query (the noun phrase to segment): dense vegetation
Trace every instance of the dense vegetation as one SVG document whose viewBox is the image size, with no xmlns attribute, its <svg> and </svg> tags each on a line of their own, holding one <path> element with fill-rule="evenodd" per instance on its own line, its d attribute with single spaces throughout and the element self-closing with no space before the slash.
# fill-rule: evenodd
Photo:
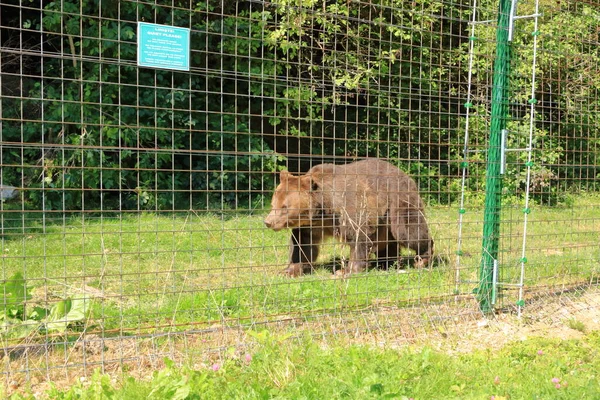
<svg viewBox="0 0 600 400">
<path fill-rule="evenodd" d="M 273 172 L 285 164 L 291 171 L 306 170 L 310 164 L 334 160 L 341 162 L 364 156 L 390 157 L 415 176 L 433 203 L 451 203 L 458 192 L 464 130 L 464 105 L 467 89 L 470 1 L 447 2 L 436 0 L 349 2 L 345 0 L 276 0 L 268 3 L 245 1 L 198 1 L 169 1 L 168 6 L 122 1 L 63 2 L 35 1 L 2 15 L 2 48 L 14 49 L 2 55 L 2 142 L 2 183 L 26 187 L 26 207 L 34 209 L 129 209 L 250 208 L 261 204 L 262 195 L 273 187 Z M 599 8 L 575 3 L 556 6 L 551 0 L 540 0 L 546 16 L 541 20 L 537 83 L 537 104 L 533 189 L 540 201 L 556 201 L 566 189 L 596 189 L 600 76 L 597 72 Z M 191 27 L 192 69 L 190 73 L 136 67 L 136 21 Z M 513 68 L 511 146 L 524 148 L 531 72 L 533 21 L 521 21 L 515 38 Z M 495 32 L 493 26 L 478 25 L 474 74 L 474 111 L 470 132 L 471 147 L 484 148 L 488 129 L 488 103 Z M 511 167 L 505 183 L 510 195 L 520 195 L 524 187 L 524 154 L 510 153 Z M 484 183 L 485 153 L 472 153 L 469 188 L 478 191 Z M 496 2 L 483 2 L 480 20 L 495 18 Z M 518 10 L 524 14 L 534 10 L 527 3 Z"/>
</svg>

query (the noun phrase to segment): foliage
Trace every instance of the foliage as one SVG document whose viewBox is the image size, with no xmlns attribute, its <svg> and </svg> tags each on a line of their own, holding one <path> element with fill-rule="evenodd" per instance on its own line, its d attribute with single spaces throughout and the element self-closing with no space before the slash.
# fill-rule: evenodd
<svg viewBox="0 0 600 400">
<path fill-rule="evenodd" d="M 64 333 L 68 327 L 87 320 L 90 308 L 90 300 L 84 296 L 73 296 L 57 301 L 50 309 L 37 305 L 31 305 L 27 302 L 33 298 L 22 274 L 17 272 L 3 283 L 0 290 L 1 302 L 4 308 L 0 312 L 0 334 L 3 339 L 22 339 L 41 332 L 51 333 L 55 332 Z"/>
<path fill-rule="evenodd" d="M 24 337 L 37 329 L 38 323 L 36 319 L 42 318 L 46 315 L 38 309 L 26 310 L 25 304 L 31 297 L 30 291 L 25 281 L 20 273 L 16 273 L 5 281 L 1 286 L 1 290 L 3 309 L 0 313 L 0 319 L 2 322 L 1 331 L 3 337 L 9 337 L 13 336 L 20 337 Z"/>
<path fill-rule="evenodd" d="M 63 53 L 64 58 L 44 57 L 43 62 L 23 63 L 21 97 L 2 98 L 3 142 L 45 144 L 41 146 L 8 147 L 2 152 L 3 182 L 26 187 L 28 209 L 115 209 L 132 210 L 253 208 L 273 187 L 272 173 L 290 156 L 299 157 L 302 170 L 322 158 L 348 160 L 372 155 L 396 160 L 401 168 L 414 174 L 430 203 L 454 203 L 462 155 L 461 143 L 469 41 L 467 35 L 470 6 L 433 0 L 357 3 L 338 0 L 251 2 L 186 2 L 178 0 L 167 6 L 127 2 L 119 3 L 119 13 L 97 1 L 44 2 L 41 11 L 24 7 L 21 19 L 10 20 L 43 43 L 45 53 Z M 599 12 L 591 6 L 556 5 L 550 0 L 541 0 L 540 7 L 549 10 L 541 20 L 536 89 L 536 155 L 532 181 L 537 201 L 553 204 L 566 200 L 559 195 L 570 189 L 597 190 L 599 117 L 596 30 Z M 191 73 L 136 68 L 136 20 L 190 27 L 192 31 Z M 494 49 L 495 26 L 477 25 L 476 57 L 473 71 L 474 113 L 469 138 L 474 148 L 484 149 L 488 132 L 487 110 Z M 533 55 L 531 19 L 519 22 L 513 47 L 511 115 L 518 132 L 528 124 L 528 89 Z M 525 174 L 521 155 L 505 178 L 508 197 L 522 195 Z M 474 160 L 466 188 L 475 193 L 482 189 L 485 173 L 484 159 Z M 495 19 L 496 3 L 484 0 L 478 19 Z M 520 5 L 520 13 L 533 13 L 530 4 Z"/>
<path fill-rule="evenodd" d="M 418 0 L 409 7 L 399 3 L 397 7 L 385 7 L 387 2 L 377 2 L 369 6 L 355 6 L 342 0 L 301 2 L 303 7 L 291 6 L 292 1 L 274 1 L 278 24 L 271 25 L 266 34 L 266 42 L 288 65 L 287 76 L 309 80 L 311 84 L 290 88 L 276 102 L 290 111 L 279 132 L 291 136 L 312 139 L 303 140 L 307 152 L 353 159 L 368 156 L 382 157 L 400 160 L 401 168 L 416 172 L 415 176 L 425 193 L 432 193 L 431 200 L 447 203 L 455 198 L 446 189 L 449 165 L 441 160 L 447 159 L 450 145 L 445 139 L 456 108 L 442 100 L 430 101 L 427 92 L 450 92 L 450 82 L 456 79 L 447 68 L 440 67 L 451 63 L 452 52 L 433 52 L 433 48 L 454 48 L 460 44 L 459 36 L 450 36 L 458 27 L 445 16 L 462 14 L 459 6 L 430 0 Z M 431 188 L 431 173 L 437 174 L 437 185 Z M 416 69 L 413 60 L 423 60 L 422 64 Z"/>
<path fill-rule="evenodd" d="M 264 172 L 274 171 L 280 158 L 272 152 L 256 131 L 251 131 L 247 116 L 258 111 L 243 108 L 236 98 L 241 85 L 219 73 L 208 76 L 131 67 L 136 57 L 135 21 L 90 17 L 99 14 L 101 2 L 48 2 L 40 19 L 32 12 L 25 24 L 47 35 L 46 47 L 78 56 L 72 63 L 53 58 L 44 61 L 44 70 L 30 71 L 41 78 L 27 80 L 27 98 L 21 102 L 7 100 L 7 117 L 17 119 L 24 116 L 32 122 L 25 124 L 6 124 L 3 131 L 3 140 L 11 142 L 46 143 L 48 150 L 43 151 L 35 147 L 24 149 L 23 160 L 17 150 L 3 154 L 5 164 L 32 166 L 26 169 L 16 168 L 4 170 L 4 181 L 24 182 L 32 207 L 50 209 L 188 209 L 193 206 L 206 208 L 211 205 L 221 208 L 225 205 L 245 207 L 270 186 Z M 193 61 L 199 66 L 222 64 L 223 72 L 239 65 L 232 53 L 244 46 L 258 48 L 248 35 L 250 25 L 241 26 L 234 15 L 223 19 L 214 17 L 194 20 L 195 44 L 208 43 L 207 49 L 194 48 Z M 143 20 L 184 26 L 189 24 L 190 13 L 199 15 L 206 3 L 199 3 L 199 9 L 186 12 L 181 9 L 122 2 L 119 13 Z M 87 58 L 119 59 L 122 64 L 83 61 Z M 55 150 L 52 145 L 60 145 L 62 150 Z M 218 35 L 232 38 L 222 41 Z M 261 68 L 266 71 L 266 59 Z"/>
<path fill-rule="evenodd" d="M 511 44 L 512 49 L 510 87 L 509 143 L 508 148 L 523 149 L 527 147 L 529 132 L 532 68 L 535 54 L 536 62 L 534 89 L 534 121 L 531 188 L 532 198 L 540 203 L 553 205 L 569 201 L 568 191 L 597 190 L 597 177 L 600 173 L 596 160 L 600 157 L 598 129 L 600 125 L 600 102 L 597 97 L 600 84 L 596 61 L 600 55 L 600 48 L 597 44 L 597 29 L 600 11 L 589 5 L 559 4 L 550 0 L 539 0 L 539 6 L 543 14 L 535 33 L 533 18 L 520 20 L 516 23 L 514 40 Z M 492 67 L 495 44 L 496 26 L 477 25 L 472 84 L 474 105 L 470 122 L 470 141 L 473 148 L 485 148 L 489 124 L 489 83 L 492 79 Z M 505 194 L 508 198 L 521 197 L 525 190 L 527 153 L 508 153 L 507 164 L 508 168 L 504 177 Z M 495 19 L 496 2 L 487 1 L 481 4 L 478 20 Z M 518 13 L 522 15 L 534 14 L 534 1 L 519 5 Z M 456 58 L 466 65 L 468 58 L 468 44 L 464 43 Z M 485 165 L 474 166 L 470 174 L 483 177 Z M 539 41 L 534 53 L 534 37 Z M 456 160 L 463 158 L 457 154 Z"/>
</svg>

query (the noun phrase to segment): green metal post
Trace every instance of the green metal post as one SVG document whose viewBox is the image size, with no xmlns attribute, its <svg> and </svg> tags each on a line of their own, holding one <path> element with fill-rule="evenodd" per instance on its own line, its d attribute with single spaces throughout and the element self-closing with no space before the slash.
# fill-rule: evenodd
<svg viewBox="0 0 600 400">
<path fill-rule="evenodd" d="M 491 127 L 488 145 L 487 162 L 485 207 L 484 218 L 482 250 L 482 259 L 479 274 L 479 285 L 477 289 L 477 295 L 482 312 L 487 313 L 492 311 L 492 296 L 494 292 L 493 280 L 494 261 L 498 256 L 502 186 L 502 177 L 500 173 L 501 159 L 501 146 L 502 130 L 506 128 L 508 113 L 508 87 L 509 81 L 511 48 L 508 39 L 508 32 L 511 10 L 511 0 L 499 0 L 499 15 L 498 19 L 496 56 L 494 64 L 494 71 L 491 110 Z"/>
</svg>

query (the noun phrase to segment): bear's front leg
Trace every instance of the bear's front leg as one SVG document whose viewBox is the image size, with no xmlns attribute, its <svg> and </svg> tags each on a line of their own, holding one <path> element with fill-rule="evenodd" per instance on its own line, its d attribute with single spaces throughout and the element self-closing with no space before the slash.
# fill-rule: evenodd
<svg viewBox="0 0 600 400">
<path fill-rule="evenodd" d="M 354 273 L 362 272 L 366 269 L 368 261 L 371 248 L 371 243 L 364 241 L 358 241 L 350 244 L 351 248 L 350 259 L 347 266 L 341 270 L 336 272 L 336 274 L 344 276 Z"/>
<path fill-rule="evenodd" d="M 283 272 L 284 274 L 292 277 L 296 277 L 302 275 L 306 271 L 311 269 L 313 262 L 317 259 L 319 252 L 319 245 L 323 237 L 322 229 L 307 227 L 293 228 L 290 240 L 289 265 Z"/>
</svg>

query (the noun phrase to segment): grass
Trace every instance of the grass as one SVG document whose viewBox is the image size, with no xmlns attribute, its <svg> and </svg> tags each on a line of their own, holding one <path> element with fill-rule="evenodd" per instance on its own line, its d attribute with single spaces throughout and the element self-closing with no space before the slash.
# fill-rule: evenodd
<svg viewBox="0 0 600 400">
<path fill-rule="evenodd" d="M 585 333 L 586 329 L 586 327 L 584 323 L 574 318 L 570 318 L 572 319 L 569 319 L 567 324 L 571 329 L 576 330 L 580 332 Z"/>
<path fill-rule="evenodd" d="M 92 215 L 40 219 L 35 215 L 0 213 L 2 268 L 5 279 L 20 271 L 34 290 L 27 307 L 39 304 L 47 308 L 69 295 L 85 293 L 92 301 L 92 310 L 85 324 L 71 327 L 65 335 L 46 336 L 42 331 L 24 338 L 3 339 L 3 347 L 15 349 L 3 361 L 8 376 L 25 375 L 45 382 L 63 374 L 71 386 L 73 374 L 84 364 L 85 376 L 96 366 L 147 371 L 143 360 L 174 354 L 174 358 L 205 359 L 204 354 L 223 354 L 225 348 L 245 343 L 247 328 L 256 329 L 266 326 L 282 335 L 329 337 L 333 343 L 355 334 L 357 344 L 363 335 L 385 341 L 384 335 L 413 337 L 449 327 L 477 309 L 472 301 L 460 303 L 456 294 L 471 300 L 478 273 L 482 226 L 481 209 L 467 209 L 463 222 L 460 260 L 456 255 L 458 236 L 458 208 L 432 207 L 426 210 L 436 244 L 436 265 L 429 269 L 402 268 L 389 271 L 372 270 L 343 279 L 333 278 L 330 266 L 346 258 L 349 250 L 332 241 L 325 244 L 315 273 L 291 279 L 278 274 L 287 263 L 288 233 L 265 230 L 261 215 L 169 214 L 122 214 L 111 218 Z M 310 340 L 300 343 L 266 335 L 251 352 L 252 362 L 246 364 L 237 352 L 223 355 L 217 371 L 191 364 L 190 369 L 167 366 L 148 381 L 130 378 L 118 383 L 101 375 L 65 390 L 65 384 L 50 394 L 55 398 L 97 398 L 113 393 L 115 398 L 183 398 L 185 393 L 197 393 L 196 398 L 247 398 L 268 397 L 291 398 L 387 398 L 488 398 L 492 395 L 521 399 L 519 389 L 534 398 L 572 398 L 589 393 L 597 398 L 597 389 L 589 387 L 586 363 L 597 363 L 598 336 L 589 333 L 574 318 L 570 328 L 589 334 L 581 344 L 589 353 L 585 359 L 575 348 L 561 353 L 562 343 L 539 341 L 519 356 L 507 349 L 502 356 L 483 352 L 454 357 L 428 350 L 396 352 L 354 347 L 321 348 Z M 526 288 L 598 283 L 599 266 L 600 198 L 582 195 L 569 207 L 532 207 L 527 226 L 527 245 L 524 283 Z M 503 211 L 500 251 L 500 283 L 519 283 L 524 229 L 522 209 L 506 206 Z M 548 384 L 548 374 L 568 381 L 568 392 Z M 534 355 L 533 346 L 555 355 L 556 364 Z M 49 351 L 28 352 L 25 345 L 50 342 Z M 502 292 L 502 301 L 514 305 L 515 290 Z M 91 353 L 81 347 L 83 339 L 101 346 Z M 441 303 L 438 308 L 412 307 L 436 299 Z M 194 330 L 190 335 L 161 335 Z M 490 384 L 498 374 L 501 383 Z"/>
<path fill-rule="evenodd" d="M 481 209 L 467 209 L 462 226 L 462 256 L 459 261 L 455 255 L 458 239 L 457 208 L 433 207 L 428 210 L 428 218 L 436 241 L 437 265 L 431 269 L 403 269 L 395 271 L 372 271 L 354 275 L 347 279 L 332 279 L 331 271 L 319 267 L 315 273 L 293 280 L 277 274 L 287 263 L 288 233 L 270 231 L 264 228 L 261 215 L 239 215 L 223 216 L 190 212 L 184 215 L 124 214 L 112 218 L 92 216 L 65 217 L 48 214 L 45 221 L 22 214 L 2 214 L 3 239 L 1 264 L 5 278 L 20 270 L 34 289 L 34 302 L 49 304 L 81 290 L 94 299 L 90 325 L 100 328 L 106 333 L 132 330 L 142 332 L 170 325 L 182 330 L 198 324 L 208 325 L 229 320 L 265 321 L 277 315 L 305 315 L 309 313 L 330 313 L 380 305 L 400 305 L 429 298 L 472 293 L 478 273 L 482 226 Z M 534 207 L 527 226 L 527 263 L 524 283 L 529 286 L 565 284 L 597 280 L 600 260 L 599 238 L 600 226 L 600 210 L 597 197 L 581 196 L 568 208 Z M 519 207 L 506 206 L 503 212 L 499 278 L 501 282 L 517 283 L 520 278 L 523 236 L 523 213 Z M 320 260 L 324 266 L 347 256 L 347 248 L 330 241 L 324 247 Z"/>
<path fill-rule="evenodd" d="M 78 381 L 71 386 L 55 385 L 43 395 L 53 399 L 190 399 L 391 399 L 585 399 L 600 398 L 600 387 L 597 375 L 600 368 L 600 333 L 594 332 L 575 340 L 535 338 L 517 342 L 498 351 L 482 350 L 459 354 L 450 354 L 424 347 L 399 350 L 369 348 L 365 346 L 338 346 L 324 349 L 309 339 L 294 341 L 264 332 L 254 333 L 255 345 L 242 352 L 230 351 L 214 363 L 197 367 L 177 367 L 167 360 L 165 367 L 153 373 L 150 379 L 139 379 L 125 375 L 118 380 L 96 372 L 91 379 Z M 13 395 L 12 400 L 33 398 L 32 389 Z"/>
</svg>

